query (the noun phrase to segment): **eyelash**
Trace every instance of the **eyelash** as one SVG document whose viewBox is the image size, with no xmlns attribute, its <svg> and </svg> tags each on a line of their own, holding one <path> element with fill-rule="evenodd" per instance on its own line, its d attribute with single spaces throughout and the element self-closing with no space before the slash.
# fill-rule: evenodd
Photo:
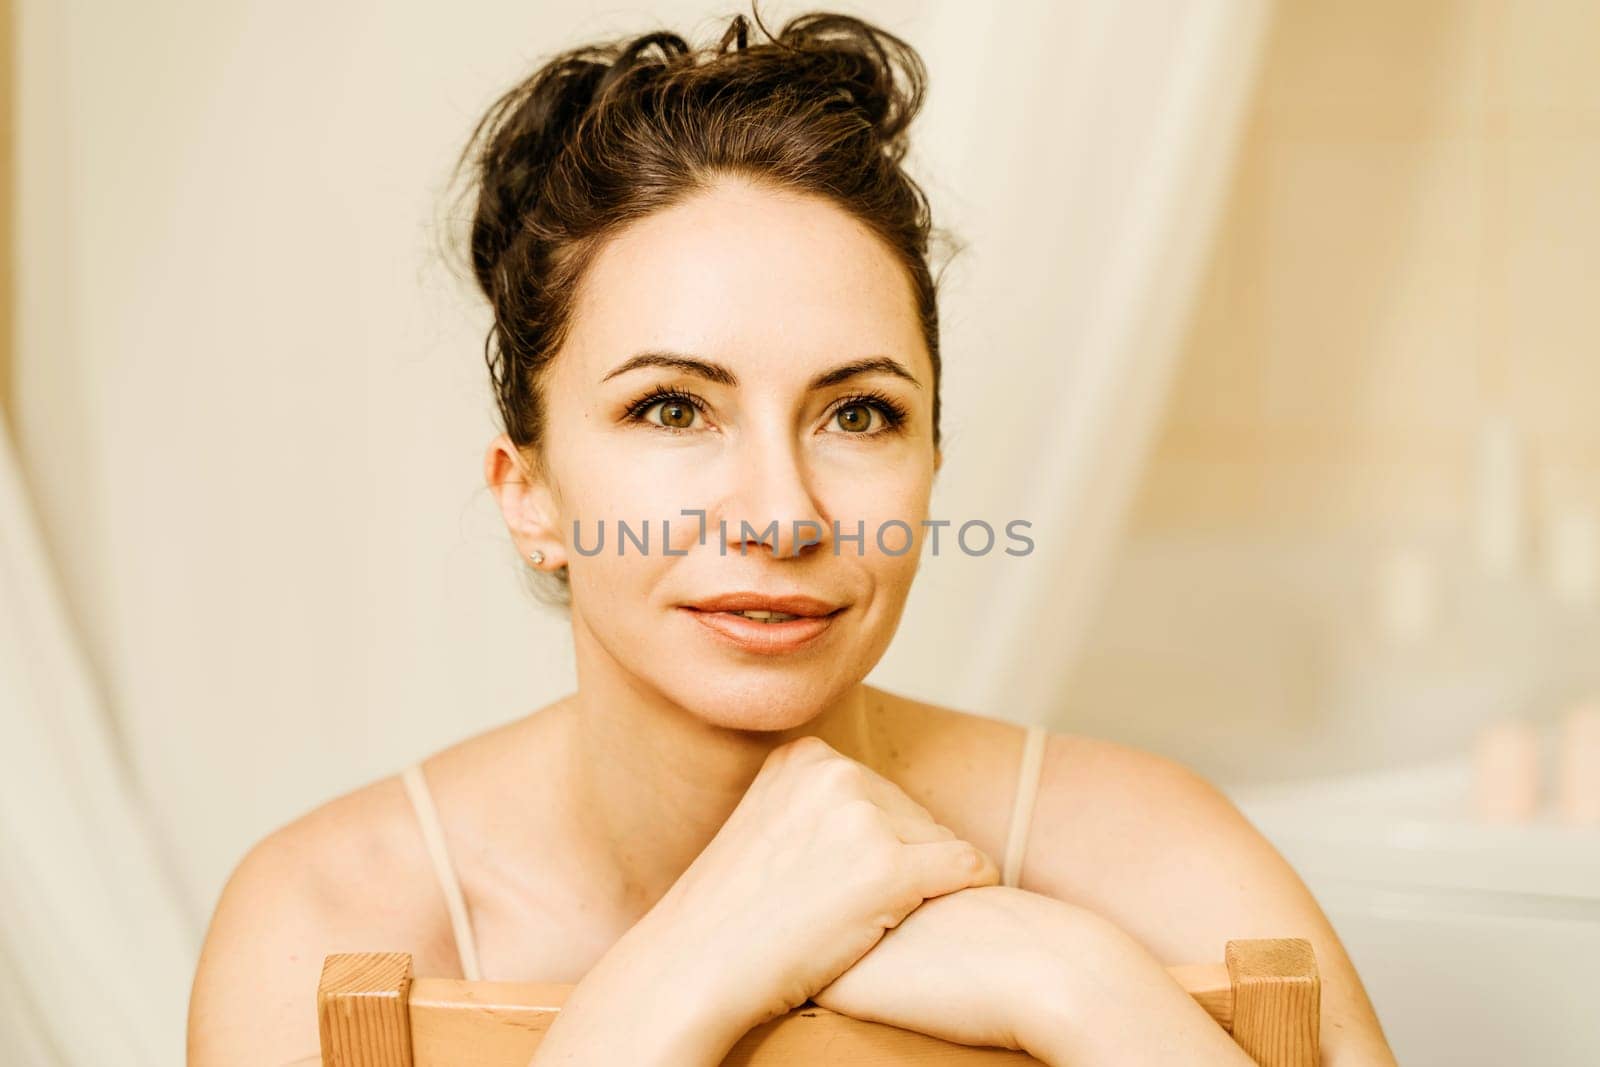
<svg viewBox="0 0 1600 1067">
<path fill-rule="evenodd" d="M 896 399 L 882 392 L 870 390 L 842 398 L 832 409 L 828 418 L 833 418 L 843 409 L 854 406 L 871 407 L 880 413 L 885 425 L 880 429 L 864 433 L 852 433 L 845 431 L 849 436 L 872 437 L 897 431 L 909 416 L 906 408 Z M 677 388 L 657 387 L 633 402 L 624 414 L 627 421 L 649 424 L 656 429 L 674 433 L 688 432 L 688 428 L 666 426 L 646 420 L 644 414 L 657 404 L 666 401 L 689 404 L 704 414 L 707 403 L 695 394 Z"/>
</svg>

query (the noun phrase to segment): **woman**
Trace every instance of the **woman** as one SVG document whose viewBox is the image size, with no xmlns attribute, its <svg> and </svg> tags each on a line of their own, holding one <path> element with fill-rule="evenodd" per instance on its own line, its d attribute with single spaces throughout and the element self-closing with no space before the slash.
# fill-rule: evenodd
<svg viewBox="0 0 1600 1067">
<path fill-rule="evenodd" d="M 933 478 L 940 462 L 938 331 L 926 201 L 899 166 L 924 87 L 920 58 L 901 40 L 852 17 L 800 16 L 758 44 L 739 15 L 716 47 L 697 52 L 666 32 L 561 55 L 504 96 L 482 120 L 464 154 L 476 182 L 470 261 L 495 314 L 487 354 L 505 430 L 489 447 L 484 468 L 521 557 L 570 609 L 579 687 L 564 699 L 327 804 L 256 844 L 229 880 L 212 922 L 190 1002 L 191 1064 L 317 1062 L 311 992 L 327 952 L 410 950 L 418 974 L 577 984 L 534 1063 L 716 1064 L 748 1028 L 806 1002 L 960 1042 L 1024 1048 L 1047 1063 L 1250 1062 L 1166 973 L 1166 964 L 1217 959 L 1228 938 L 1301 935 L 1313 941 L 1324 979 L 1322 1040 L 1327 1064 L 1392 1064 L 1372 1008 L 1335 934 L 1294 872 L 1215 789 L 1177 764 L 1136 750 L 910 700 L 862 683 L 892 639 L 921 554 Z"/>
</svg>

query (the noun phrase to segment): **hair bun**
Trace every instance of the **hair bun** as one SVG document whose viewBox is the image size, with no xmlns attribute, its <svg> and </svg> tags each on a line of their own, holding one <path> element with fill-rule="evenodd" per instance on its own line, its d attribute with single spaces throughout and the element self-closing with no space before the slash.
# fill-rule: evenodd
<svg viewBox="0 0 1600 1067">
<path fill-rule="evenodd" d="M 495 267 L 537 205 L 547 173 L 571 138 L 611 70 L 613 57 L 608 48 L 588 46 L 562 53 L 497 99 L 476 125 L 457 165 L 471 161 L 474 169 L 475 218 L 469 248 L 472 269 L 482 289 L 492 297 L 496 290 Z"/>
<path fill-rule="evenodd" d="M 581 134 L 585 118 L 606 110 L 613 100 L 628 100 L 634 107 L 653 79 L 684 69 L 722 67 L 716 82 L 758 96 L 778 91 L 823 111 L 857 115 L 889 161 L 900 163 L 908 147 L 907 130 L 925 100 L 926 72 L 918 53 L 904 41 L 858 18 L 838 13 L 818 12 L 795 16 L 775 36 L 755 17 L 768 43 L 751 43 L 747 16 L 734 15 L 716 47 L 697 52 L 678 34 L 662 31 L 561 52 L 496 100 L 477 123 L 457 165 L 472 164 L 476 215 L 468 245 L 472 272 L 492 301 L 499 285 L 495 270 L 510 245 L 536 219 L 549 172 Z"/>
<path fill-rule="evenodd" d="M 796 17 L 783 27 L 776 42 L 805 56 L 804 75 L 818 86 L 837 85 L 832 97 L 847 101 L 866 117 L 893 158 L 899 160 L 905 152 L 908 128 L 923 105 L 927 80 L 925 67 L 917 52 L 903 41 L 853 16 L 833 13 L 813 13 Z"/>
</svg>

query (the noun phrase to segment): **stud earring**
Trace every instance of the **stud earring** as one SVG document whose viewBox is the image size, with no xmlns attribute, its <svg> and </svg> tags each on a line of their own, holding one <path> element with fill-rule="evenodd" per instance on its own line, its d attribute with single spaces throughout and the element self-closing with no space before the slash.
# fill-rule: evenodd
<svg viewBox="0 0 1600 1067">
<path fill-rule="evenodd" d="M 536 566 L 541 565 L 545 559 L 544 553 L 540 550 L 534 550 L 529 557 L 532 563 Z"/>
</svg>

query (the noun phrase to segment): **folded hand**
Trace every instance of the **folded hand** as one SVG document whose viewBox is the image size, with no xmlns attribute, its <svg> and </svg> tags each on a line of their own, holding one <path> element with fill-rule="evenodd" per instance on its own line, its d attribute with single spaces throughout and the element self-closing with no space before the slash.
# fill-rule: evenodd
<svg viewBox="0 0 1600 1067">
<path fill-rule="evenodd" d="M 1060 901 L 1012 887 L 993 885 L 967 888 L 926 900 L 879 940 L 874 947 L 811 999 L 819 1006 L 865 1020 L 892 1025 L 968 1045 L 1022 1049 L 1017 1033 L 1031 1006 L 1050 994 L 1051 975 L 1060 973 L 1045 954 L 1061 941 L 1051 935 L 1073 910 Z"/>
</svg>

